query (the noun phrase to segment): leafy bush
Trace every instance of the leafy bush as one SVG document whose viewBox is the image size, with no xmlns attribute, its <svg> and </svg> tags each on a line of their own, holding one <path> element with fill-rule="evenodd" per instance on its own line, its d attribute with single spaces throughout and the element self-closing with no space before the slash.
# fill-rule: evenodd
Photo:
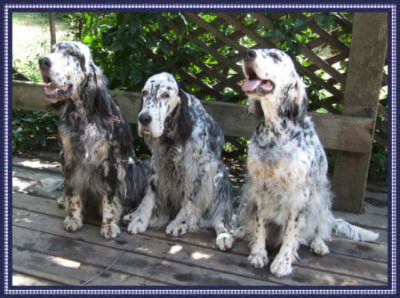
<svg viewBox="0 0 400 298">
<path fill-rule="evenodd" d="M 196 42 L 187 37 L 194 33 L 200 26 L 190 20 L 182 13 L 109 13 L 87 12 L 83 13 L 63 13 L 61 17 L 68 22 L 71 29 L 70 35 L 76 40 L 80 40 L 90 47 L 96 64 L 100 65 L 109 80 L 109 88 L 119 90 L 140 91 L 147 78 L 154 73 L 165 71 L 173 73 L 179 80 L 183 71 L 196 78 L 200 78 L 205 85 L 212 86 L 217 82 L 215 77 L 203 73 L 204 65 L 212 69 L 218 69 L 219 63 L 207 47 L 202 47 L 201 43 L 212 46 L 217 38 L 207 30 L 197 35 Z M 252 25 L 255 32 L 260 36 L 270 40 L 279 40 L 276 46 L 287 52 L 306 68 L 314 63 L 300 54 L 299 46 L 319 37 L 308 25 L 311 19 L 316 20 L 317 24 L 328 31 L 334 30 L 342 43 L 349 46 L 351 42 L 351 31 L 338 24 L 339 20 L 352 22 L 354 13 L 302 13 L 302 18 L 296 18 L 290 14 L 274 19 L 273 31 L 249 13 L 243 13 L 236 16 L 236 19 L 246 26 Z M 45 143 L 43 133 L 52 131 L 51 125 L 40 131 L 36 127 L 45 127 L 44 121 L 49 119 L 47 114 L 32 114 L 20 115 L 13 111 L 16 119 L 25 119 L 25 124 L 29 123 L 26 119 L 37 117 L 37 123 L 20 127 L 21 123 L 13 123 L 13 140 L 15 135 L 15 149 L 25 147 L 32 142 L 33 147 Z M 321 102 L 331 96 L 318 82 L 307 76 L 303 76 L 308 89 L 310 109 L 323 113 L 340 112 L 342 102 L 329 103 L 321 106 Z M 382 146 L 374 145 L 373 154 L 370 170 L 370 177 L 377 177 L 386 172 L 387 150 Z M 230 138 L 225 147 L 225 154 L 240 161 L 245 159 L 246 140 Z M 244 104 L 247 103 L 243 95 L 230 88 L 225 88 L 217 99 Z M 189 80 L 185 80 L 185 88 L 190 92 L 196 94 L 203 93 L 199 97 L 207 100 L 216 99 L 215 94 L 206 94 L 202 88 Z M 29 79 L 37 82 L 38 76 L 31 72 L 36 61 L 30 62 L 24 64 L 20 61 L 13 61 L 13 65 L 24 69 Z M 237 33 L 239 29 L 225 22 L 220 22 L 217 29 L 226 36 Z M 237 50 L 227 45 L 218 48 L 218 53 L 229 59 L 237 55 Z M 336 55 L 337 49 L 325 43 L 317 49 L 329 57 Z M 239 44 L 248 48 L 258 44 L 247 35 L 239 39 Z M 135 149 L 145 156 L 149 153 L 140 138 L 136 137 Z M 219 17 L 217 13 L 202 13 L 198 14 L 207 24 Z M 340 73 L 346 72 L 347 65 L 345 61 L 335 66 Z M 173 31 L 167 24 L 180 24 L 179 32 Z M 220 76 L 228 79 L 231 74 L 223 71 L 219 68 L 218 72 Z M 325 81 L 325 71 L 319 70 L 314 73 Z M 24 137 L 28 138 L 28 142 L 23 141 Z M 330 158 L 330 162 L 334 162 L 334 158 Z"/>
<path fill-rule="evenodd" d="M 58 116 L 50 113 L 46 113 L 13 109 L 12 114 L 13 117 L 12 122 L 12 152 L 37 150 L 45 148 L 54 147 L 57 143 L 56 137 L 58 120 Z"/>
<path fill-rule="evenodd" d="M 369 166 L 368 178 L 374 180 L 386 180 L 387 176 L 388 164 L 388 155 L 387 148 L 377 143 L 374 143 L 372 149 L 370 167 Z"/>
<path fill-rule="evenodd" d="M 148 77 L 156 72 L 165 71 L 171 71 L 171 65 L 177 61 L 180 57 L 169 57 L 169 59 L 162 59 L 171 53 L 165 41 L 163 41 L 153 32 L 162 32 L 165 28 L 162 18 L 169 15 L 166 13 L 80 13 L 78 19 L 72 22 L 75 32 L 81 24 L 84 24 L 79 36 L 83 42 L 89 45 L 96 63 L 101 66 L 109 80 L 109 85 L 111 89 L 122 89 L 126 90 L 139 91 Z M 149 59 L 148 54 L 161 55 L 159 60 L 155 59 Z"/>
</svg>

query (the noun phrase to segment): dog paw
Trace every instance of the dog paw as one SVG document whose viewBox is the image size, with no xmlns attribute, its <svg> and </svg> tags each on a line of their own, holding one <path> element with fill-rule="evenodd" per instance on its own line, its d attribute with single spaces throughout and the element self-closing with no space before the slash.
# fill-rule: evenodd
<svg viewBox="0 0 400 298">
<path fill-rule="evenodd" d="M 132 213 L 129 214 L 125 215 L 124 215 L 121 220 L 121 223 L 126 226 L 127 225 L 131 222 L 133 217 Z"/>
<path fill-rule="evenodd" d="M 323 256 L 329 254 L 329 249 L 325 242 L 323 240 L 319 239 L 315 239 L 311 242 L 310 247 L 312 252 L 317 255 Z"/>
<path fill-rule="evenodd" d="M 290 259 L 287 257 L 288 258 L 284 258 L 276 257 L 272 263 L 270 269 L 271 273 L 278 277 L 286 276 L 290 274 L 292 272 L 292 268 Z"/>
<path fill-rule="evenodd" d="M 62 196 L 58 198 L 57 201 L 57 206 L 62 209 L 65 209 L 65 201 L 66 201 L 64 196 Z"/>
<path fill-rule="evenodd" d="M 141 233 L 145 232 L 148 226 L 148 221 L 144 221 L 139 215 L 138 217 L 134 217 L 129 223 L 127 229 L 128 233 L 133 234 Z"/>
<path fill-rule="evenodd" d="M 64 227 L 66 231 L 70 232 L 74 232 L 81 228 L 83 225 L 82 219 L 80 218 L 76 218 L 68 216 L 67 216 L 64 221 Z"/>
<path fill-rule="evenodd" d="M 185 222 L 178 222 L 174 220 L 167 226 L 166 230 L 166 234 L 170 236 L 180 236 L 185 234 L 187 230 L 187 223 Z"/>
<path fill-rule="evenodd" d="M 114 222 L 110 222 L 112 223 L 103 223 L 101 227 L 100 233 L 106 240 L 113 239 L 117 238 L 121 233 L 118 224 Z"/>
<path fill-rule="evenodd" d="M 228 250 L 232 247 L 233 243 L 233 238 L 231 234 L 227 233 L 222 233 L 218 235 L 216 239 L 216 244 L 218 248 L 222 251 L 224 251 Z"/>
<path fill-rule="evenodd" d="M 269 259 L 268 261 L 267 251 L 265 250 L 261 250 L 259 251 L 252 251 L 250 255 L 248 256 L 248 260 L 252 266 L 253 265 L 256 268 L 263 268 L 266 264 L 267 266 Z"/>
</svg>

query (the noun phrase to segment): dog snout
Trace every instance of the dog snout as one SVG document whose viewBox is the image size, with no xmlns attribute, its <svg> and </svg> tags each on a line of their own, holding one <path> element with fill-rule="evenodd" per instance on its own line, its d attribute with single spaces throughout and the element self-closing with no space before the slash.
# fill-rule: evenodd
<svg viewBox="0 0 400 298">
<path fill-rule="evenodd" d="M 51 62 L 49 58 L 45 57 L 43 59 L 42 57 L 39 61 L 39 65 L 41 69 L 49 69 L 51 66 Z"/>
<path fill-rule="evenodd" d="M 248 49 L 248 51 L 247 49 L 245 53 L 244 51 L 244 57 L 243 57 L 245 61 L 250 61 L 255 59 L 257 55 L 256 51 L 251 49 Z"/>
<path fill-rule="evenodd" d="M 148 125 L 152 120 L 152 118 L 150 114 L 146 113 L 141 113 L 139 116 L 139 122 L 143 125 Z"/>
</svg>

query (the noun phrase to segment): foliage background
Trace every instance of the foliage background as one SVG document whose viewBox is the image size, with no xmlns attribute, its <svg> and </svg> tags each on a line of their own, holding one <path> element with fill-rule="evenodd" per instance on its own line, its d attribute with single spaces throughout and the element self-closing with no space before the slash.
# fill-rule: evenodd
<svg viewBox="0 0 400 298">
<path fill-rule="evenodd" d="M 146 79 L 154 73 L 165 71 L 173 73 L 179 80 L 183 79 L 175 66 L 196 77 L 201 71 L 200 65 L 218 66 L 218 61 L 209 53 L 208 49 L 194 42 L 184 40 L 184 35 L 193 33 L 199 26 L 195 23 L 190 21 L 181 13 L 60 13 L 56 14 L 57 30 L 57 40 L 80 40 L 90 47 L 96 64 L 100 65 L 108 78 L 110 89 L 133 91 L 140 91 Z M 13 152 L 45 148 L 55 144 L 57 117 L 47 113 L 20 111 L 14 110 L 13 115 Z M 305 67 L 312 63 L 299 53 L 299 44 L 306 43 L 317 36 L 307 25 L 306 22 L 288 15 L 275 20 L 273 31 L 260 24 L 249 14 L 243 13 L 240 20 L 246 25 L 256 24 L 255 31 L 267 39 L 273 39 L 282 36 L 286 36 L 276 45 L 288 53 Z M 19 58 L 17 52 L 13 58 L 13 68 L 28 79 L 34 81 L 41 81 L 36 61 L 49 50 L 48 36 L 40 40 L 25 59 Z M 204 90 L 199 86 L 190 82 L 185 82 L 184 87 L 190 92 L 205 100 L 220 100 L 245 104 L 246 100 L 243 94 L 227 87 L 219 98 L 212 94 L 199 94 Z M 387 162 L 387 149 L 383 146 L 374 143 L 372 160 L 369 173 L 370 179 L 386 178 Z M 316 112 L 329 113 L 326 109 L 318 107 L 318 103 L 328 97 L 320 85 L 309 77 L 302 76 L 308 88 L 309 102 L 311 107 L 317 107 Z M 226 157 L 243 161 L 246 155 L 247 139 L 227 138 L 224 152 Z M 48 30 L 47 14 L 12 14 L 16 25 L 28 16 L 28 28 L 35 26 Z M 304 13 L 305 16 L 315 18 L 319 26 L 328 31 L 341 29 L 334 14 Z M 144 156 L 149 153 L 141 139 L 136 137 L 135 148 L 139 156 Z M 206 32 L 198 37 L 204 44 L 211 45 L 215 42 L 215 36 Z M 238 54 L 231 47 L 227 46 L 217 50 L 225 57 L 231 58 Z M 335 49 L 323 44 L 319 50 L 318 55 L 327 56 L 335 54 Z M 169 29 L 165 23 L 176 20 L 183 24 L 180 32 Z M 200 17 L 210 23 L 218 16 L 214 13 L 199 13 Z M 251 38 L 245 37 L 240 40 L 240 44 L 247 48 L 254 46 L 255 42 Z M 339 34 L 340 41 L 349 46 L 351 42 L 351 33 Z M 236 28 L 223 24 L 219 29 L 226 34 L 232 34 Z M 210 86 L 216 83 L 212 76 L 203 76 L 201 81 Z M 339 16 L 351 22 L 353 18 L 353 13 L 343 13 Z M 344 72 L 347 66 L 345 61 L 336 66 L 339 72 Z M 334 164 L 334 153 L 328 152 L 330 164 Z M 326 73 L 319 71 L 317 76 L 324 77 Z M 191 63 L 187 63 L 185 57 L 191 57 Z M 337 103 L 336 108 L 341 110 L 341 104 Z M 16 45 L 19 38 L 14 38 Z M 227 73 L 221 75 L 228 76 L 231 74 Z M 132 132 L 137 132 L 134 126 Z"/>
</svg>

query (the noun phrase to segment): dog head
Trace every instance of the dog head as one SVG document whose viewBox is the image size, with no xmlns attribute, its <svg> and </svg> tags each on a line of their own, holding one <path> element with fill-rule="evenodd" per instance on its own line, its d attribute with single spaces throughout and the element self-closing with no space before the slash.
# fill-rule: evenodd
<svg viewBox="0 0 400 298">
<path fill-rule="evenodd" d="M 84 88 L 94 85 L 104 84 L 104 78 L 100 69 L 94 63 L 89 48 L 84 44 L 77 42 L 62 42 L 55 45 L 50 53 L 39 60 L 39 65 L 43 81 L 49 85 L 45 89 L 45 96 L 50 102 L 55 103 L 63 101 L 70 98 L 79 98 L 80 94 Z"/>
<path fill-rule="evenodd" d="M 175 127 L 175 134 L 185 140 L 190 135 L 192 128 L 192 124 L 188 109 L 188 95 L 181 89 L 180 89 L 176 80 L 171 74 L 164 72 L 151 76 L 146 82 L 142 92 L 142 107 L 139 113 L 139 135 L 147 137 L 158 138 L 162 136 L 167 128 Z"/>
<path fill-rule="evenodd" d="M 287 54 L 280 50 L 276 49 L 249 49 L 244 53 L 243 64 L 243 71 L 246 79 L 241 89 L 248 95 L 249 111 L 256 110 L 260 105 L 266 121 L 273 121 L 277 117 L 286 116 L 293 119 L 304 118 L 306 112 L 307 106 L 305 98 L 306 94 L 304 84 L 296 71 L 293 61 Z"/>
</svg>

